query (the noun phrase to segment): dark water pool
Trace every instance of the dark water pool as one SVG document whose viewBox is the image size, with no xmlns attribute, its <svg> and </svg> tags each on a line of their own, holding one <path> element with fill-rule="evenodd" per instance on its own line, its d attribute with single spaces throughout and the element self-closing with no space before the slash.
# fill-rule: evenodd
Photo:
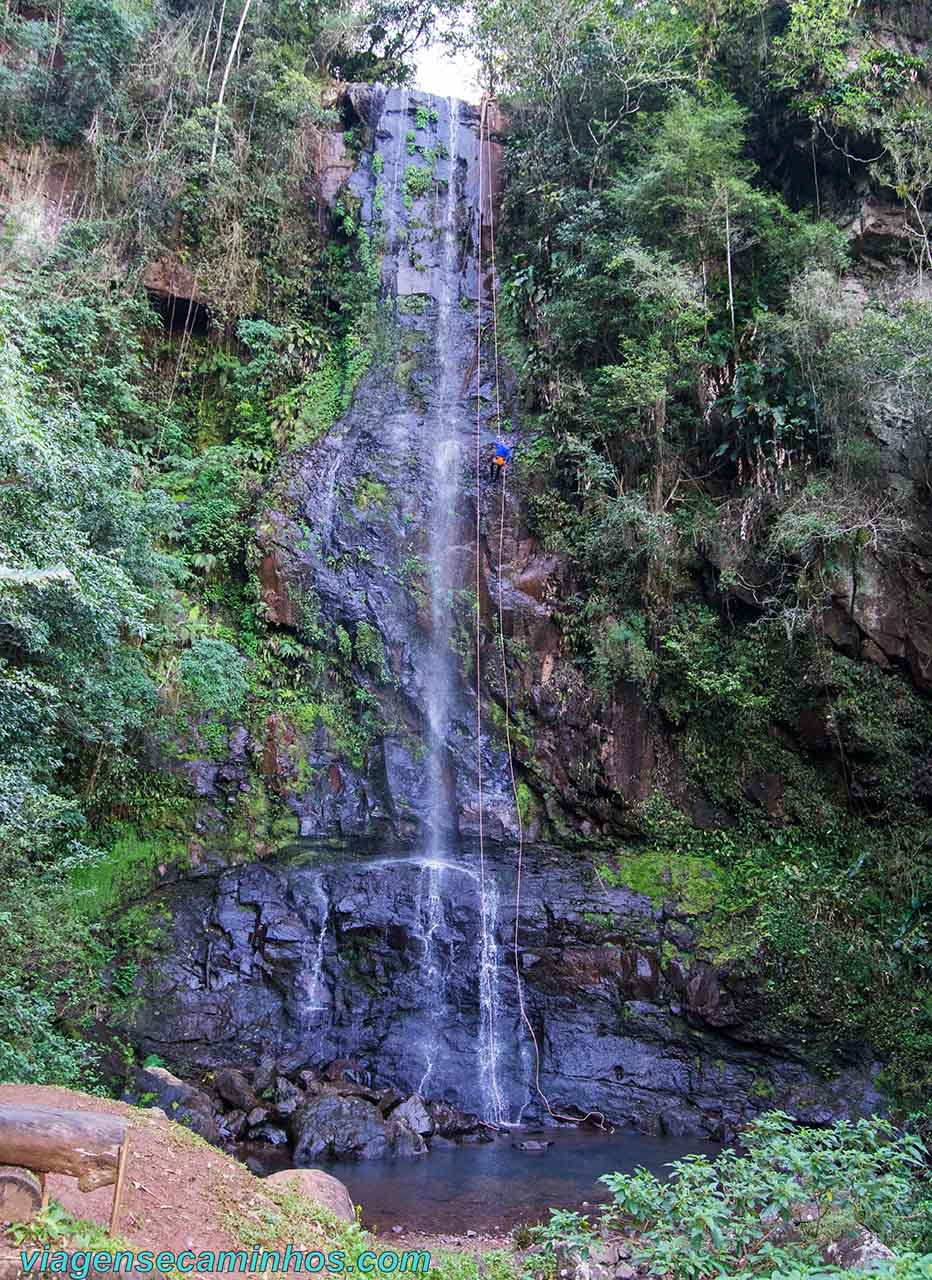
<svg viewBox="0 0 932 1280">
<path fill-rule="evenodd" d="M 325 1167 L 347 1185 L 355 1203 L 362 1205 L 364 1225 L 385 1232 L 397 1224 L 409 1230 L 437 1233 L 492 1232 L 546 1219 L 550 1208 L 578 1208 L 585 1202 L 592 1204 L 607 1198 L 608 1192 L 596 1179 L 609 1171 L 630 1172 L 639 1164 L 659 1174 L 669 1162 L 691 1152 L 718 1153 L 719 1145 L 699 1140 L 658 1138 L 623 1131 L 609 1135 L 590 1130 L 552 1129 L 542 1133 L 509 1133 L 491 1143 L 431 1152 L 423 1157 L 396 1161 L 338 1162 Z M 542 1153 L 518 1151 L 511 1144 L 530 1137 L 546 1138 L 554 1144 Z"/>
</svg>

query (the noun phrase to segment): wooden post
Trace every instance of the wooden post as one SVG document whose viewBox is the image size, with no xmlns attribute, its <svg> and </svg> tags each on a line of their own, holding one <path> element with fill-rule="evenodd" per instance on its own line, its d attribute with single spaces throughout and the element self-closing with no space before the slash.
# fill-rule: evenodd
<svg viewBox="0 0 932 1280">
<path fill-rule="evenodd" d="M 127 1134 L 124 1139 L 120 1149 L 118 1161 L 117 1174 L 112 1205 L 109 1229 L 110 1236 L 114 1236 L 117 1232 L 125 1171 L 128 1158 L 129 1143 Z"/>
</svg>

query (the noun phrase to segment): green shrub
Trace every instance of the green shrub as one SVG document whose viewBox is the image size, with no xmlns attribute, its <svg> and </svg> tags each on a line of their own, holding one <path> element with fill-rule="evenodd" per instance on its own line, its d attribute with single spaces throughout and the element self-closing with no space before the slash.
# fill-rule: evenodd
<svg viewBox="0 0 932 1280">
<path fill-rule="evenodd" d="M 645 688 L 650 687 L 656 668 L 656 661 L 647 641 L 646 622 L 643 613 L 633 611 L 623 618 L 607 622 L 597 640 L 593 662 L 597 680 L 603 689 L 609 690 L 618 679 L 633 681 Z"/>
<path fill-rule="evenodd" d="M 727 1149 L 714 1160 L 698 1154 L 673 1162 L 669 1178 L 661 1179 L 641 1168 L 633 1174 L 609 1173 L 602 1178 L 613 1198 L 602 1212 L 603 1225 L 637 1231 L 630 1244 L 636 1261 L 653 1273 L 677 1280 L 824 1275 L 819 1247 L 858 1227 L 872 1231 L 891 1249 L 907 1250 L 932 1248 L 932 1205 L 922 1179 L 926 1151 L 920 1140 L 879 1119 L 837 1123 L 826 1129 L 798 1129 L 787 1115 L 776 1111 L 761 1117 L 742 1132 L 743 1155 Z M 547 1253 L 560 1248 L 586 1258 L 598 1240 L 592 1223 L 581 1215 L 562 1212 L 534 1232 Z M 790 1230 L 790 1220 L 802 1205 L 813 1212 L 812 1220 Z M 922 1267 L 912 1272 L 907 1264 L 897 1275 L 924 1274 Z"/>
<path fill-rule="evenodd" d="M 388 669 L 382 638 L 380 632 L 365 622 L 357 624 L 355 640 L 355 650 L 357 661 L 363 666 L 374 672 L 386 684 L 390 682 L 391 675 Z"/>
<path fill-rule="evenodd" d="M 248 687 L 246 659 L 229 643 L 223 639 L 204 638 L 196 640 L 181 656 L 180 671 L 183 688 L 195 707 L 226 717 L 236 716 L 242 708 Z"/>
<path fill-rule="evenodd" d="M 406 207 L 410 209 L 415 201 L 423 197 L 430 191 L 433 181 L 433 169 L 412 165 L 406 167 L 402 185 L 403 193 L 403 201 Z"/>
<path fill-rule="evenodd" d="M 61 1028 L 53 994 L 33 989 L 19 975 L 7 973 L 0 982 L 0 1082 L 55 1084 L 73 1088 L 87 1088 L 94 1080 L 98 1058 L 97 1050 L 82 1035 Z M 0 927 L 9 928 L 10 917 L 0 910 Z"/>
</svg>

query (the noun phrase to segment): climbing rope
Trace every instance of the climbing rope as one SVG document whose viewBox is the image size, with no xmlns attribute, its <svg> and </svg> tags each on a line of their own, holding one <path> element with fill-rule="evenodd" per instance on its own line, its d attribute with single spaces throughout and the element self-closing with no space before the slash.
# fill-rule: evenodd
<svg viewBox="0 0 932 1280">
<path fill-rule="evenodd" d="M 539 1042 L 526 1008 L 520 962 L 519 932 L 521 915 L 524 847 L 524 828 L 511 739 L 510 689 L 505 647 L 503 578 L 507 467 L 502 467 L 497 580 L 499 647 L 500 651 L 506 746 L 518 835 L 516 859 L 514 927 L 512 945 L 514 971 L 520 1015 L 532 1043 L 535 1063 L 534 1086 L 549 1115 L 556 1120 L 579 1123 L 594 1119 L 600 1129 L 612 1131 L 600 1111 L 591 1111 L 582 1117 L 565 1115 L 555 1111 L 540 1082 L 541 1058 Z M 499 432 L 502 421 L 498 325 L 497 272 L 495 248 L 495 226 L 493 193 L 491 187 L 491 159 L 489 155 L 488 202 L 492 317 L 496 422 Z M 483 135 L 488 150 L 487 103 L 486 97 L 483 101 L 480 122 L 479 149 L 480 224 L 479 229 L 479 294 L 480 320 L 477 330 L 477 353 L 481 350 L 482 244 L 482 159 Z M 477 589 L 478 580 L 480 526 L 479 517 L 479 453 L 480 393 L 478 358 L 477 354 L 477 522 L 476 541 Z M 477 710 L 479 701 L 479 603 L 477 590 L 476 612 Z M 482 839 L 482 823 L 480 814 L 480 851 Z M 476 749 L 481 755 L 481 742 Z"/>
<path fill-rule="evenodd" d="M 476 422 L 475 441 L 476 463 L 475 610 L 476 742 L 477 772 L 478 826 L 480 881 L 483 939 L 487 928 L 485 917 L 486 903 L 484 832 L 484 809 L 482 765 L 481 660 L 481 623 L 480 600 L 481 574 L 481 388 L 482 306 L 483 285 L 482 268 L 483 247 L 482 242 L 483 188 L 482 139 L 486 118 L 487 101 L 483 100 L 480 117 L 478 172 L 477 287 L 476 404 Z M 491 1082 L 495 1097 L 496 1121 L 502 1121 L 503 1109 L 495 1067 L 497 1062 L 491 1001 L 488 1001 L 488 1047 Z M 480 982 L 489 981 L 482 958 L 481 962 Z"/>
</svg>

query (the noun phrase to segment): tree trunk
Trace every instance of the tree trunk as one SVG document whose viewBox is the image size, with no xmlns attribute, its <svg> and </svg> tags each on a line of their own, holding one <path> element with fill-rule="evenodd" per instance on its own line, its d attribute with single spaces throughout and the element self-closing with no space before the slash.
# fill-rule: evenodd
<svg viewBox="0 0 932 1280">
<path fill-rule="evenodd" d="M 215 106 L 215 123 L 210 160 L 210 170 L 212 171 L 215 161 L 219 136 L 221 112 L 227 84 L 231 68 L 236 57 L 245 24 L 251 5 L 252 0 L 245 0 L 244 5 L 224 71 L 218 96 Z"/>
<path fill-rule="evenodd" d="M 45 1173 L 61 1173 L 77 1178 L 80 1189 L 85 1192 L 116 1182 L 119 1150 L 126 1137 L 126 1124 L 121 1118 L 90 1112 L 73 1112 L 49 1108 L 31 1108 L 0 1104 L 0 1158 L 6 1163 Z"/>
<path fill-rule="evenodd" d="M 657 514 L 661 511 L 663 503 L 664 436 L 666 417 L 666 398 L 662 397 L 654 403 L 651 411 L 653 419 L 654 433 L 654 471 L 651 510 Z"/>
<path fill-rule="evenodd" d="M 205 90 L 205 103 L 209 101 L 211 84 L 218 54 L 222 40 L 224 20 L 226 7 L 226 0 L 222 0 L 216 40 L 208 72 Z"/>
<path fill-rule="evenodd" d="M 731 244 L 730 213 L 730 199 L 728 190 L 726 185 L 725 192 L 725 218 L 726 240 L 727 271 L 730 315 L 732 331 L 734 336 L 736 330 Z"/>
</svg>

